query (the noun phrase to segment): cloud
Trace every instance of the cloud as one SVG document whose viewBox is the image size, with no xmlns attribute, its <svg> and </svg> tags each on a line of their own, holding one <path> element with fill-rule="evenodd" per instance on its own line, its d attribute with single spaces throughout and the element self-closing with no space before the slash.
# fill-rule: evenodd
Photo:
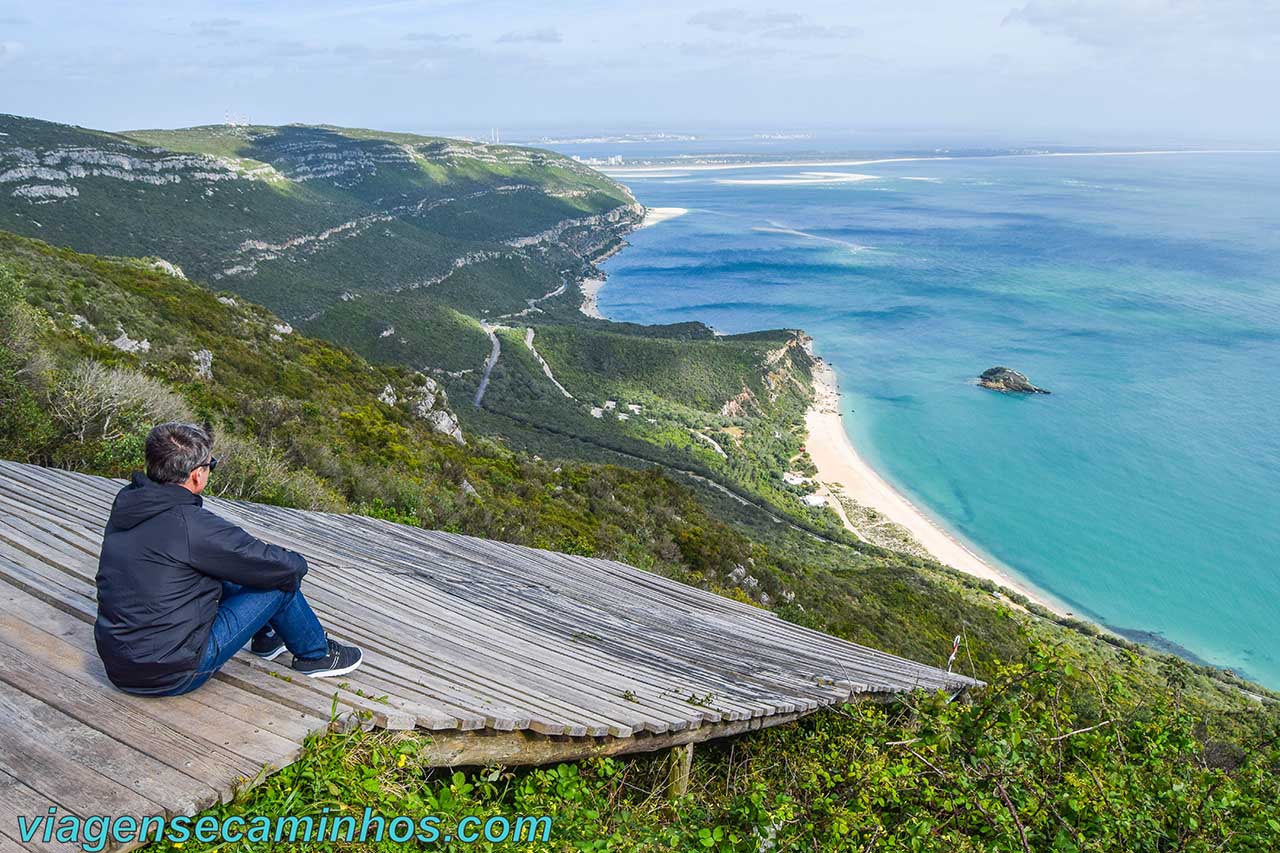
<svg viewBox="0 0 1280 853">
<path fill-rule="evenodd" d="M 765 38 L 800 40 L 827 39 L 845 39 L 858 36 L 862 32 L 855 26 L 828 26 L 814 23 L 797 13 L 767 10 L 760 12 L 752 12 L 735 7 L 700 11 L 686 20 L 689 24 L 706 28 L 718 33 L 745 35 L 758 35 Z"/>
<path fill-rule="evenodd" d="M 699 59 L 732 59 L 743 58 L 758 60 L 783 54 L 783 51 L 776 47 L 765 47 L 753 44 L 728 43 L 721 41 L 693 41 L 680 43 L 677 47 L 680 54 L 687 57 Z"/>
<path fill-rule="evenodd" d="M 756 33 L 781 27 L 800 25 L 804 19 L 800 14 L 777 11 L 768 11 L 753 13 L 737 7 L 701 11 L 688 18 L 687 22 L 692 25 L 705 27 L 715 32 L 747 34 Z"/>
<path fill-rule="evenodd" d="M 1083 45 L 1106 48 L 1128 46 L 1141 43 L 1186 41 L 1194 46 L 1215 38 L 1237 37 L 1275 40 L 1280 32 L 1280 7 L 1251 0 L 1215 0 L 1209 3 L 1190 0 L 1033 0 L 1011 10 L 1003 19 L 1004 24 L 1025 24 L 1048 34 L 1064 36 Z"/>
<path fill-rule="evenodd" d="M 460 41 L 471 38 L 470 34 L 463 33 L 410 32 L 402 36 L 403 40 L 431 43 L 444 43 Z"/>
<path fill-rule="evenodd" d="M 563 38 L 559 31 L 553 28 L 538 28 L 540 29 L 507 32 L 497 38 L 495 43 L 535 43 L 552 44 L 562 42 Z"/>
<path fill-rule="evenodd" d="M 762 37 L 800 40 L 819 39 L 846 39 L 858 37 L 863 33 L 858 27 L 848 26 L 826 26 L 814 24 L 795 24 L 766 31 L 762 33 Z"/>
<path fill-rule="evenodd" d="M 223 17 L 208 19 L 191 22 L 191 29 L 200 34 L 211 34 L 222 35 L 231 30 L 242 26 L 243 22 L 238 19 Z"/>
</svg>

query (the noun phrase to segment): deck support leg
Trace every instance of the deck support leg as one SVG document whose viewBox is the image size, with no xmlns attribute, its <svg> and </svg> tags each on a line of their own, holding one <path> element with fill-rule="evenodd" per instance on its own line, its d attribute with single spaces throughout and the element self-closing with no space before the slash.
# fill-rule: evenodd
<svg viewBox="0 0 1280 853">
<path fill-rule="evenodd" d="M 685 795 L 688 790 L 694 745 L 692 742 L 670 748 L 668 756 L 667 796 L 669 800 L 675 800 Z"/>
</svg>

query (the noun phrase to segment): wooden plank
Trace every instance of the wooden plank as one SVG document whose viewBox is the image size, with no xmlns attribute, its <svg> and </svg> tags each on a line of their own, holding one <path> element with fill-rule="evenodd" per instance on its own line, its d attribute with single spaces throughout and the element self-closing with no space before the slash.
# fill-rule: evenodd
<svg viewBox="0 0 1280 853">
<path fill-rule="evenodd" d="M 349 635 L 354 630 L 361 634 L 361 642 L 367 643 L 372 642 L 379 643 L 381 638 L 375 634 L 371 637 L 355 622 L 336 610 L 326 611 L 326 619 L 336 625 L 345 625 Z M 401 635 L 406 628 L 402 621 L 397 624 L 385 620 L 380 622 L 384 637 L 397 639 L 389 640 L 388 648 L 400 649 L 406 647 Z M 308 594 L 314 602 L 318 594 L 316 584 L 324 584 L 323 576 L 331 576 L 321 574 L 319 562 L 312 561 L 314 568 L 308 579 L 307 589 L 313 590 Z M 454 639 L 452 633 L 430 638 L 431 657 L 439 656 L 439 643 L 449 643 Z M 369 597 L 370 589 L 367 584 L 350 591 L 357 597 Z M 370 621 L 369 612 L 362 606 L 359 621 Z M 541 721 L 531 720 L 533 726 L 543 726 L 545 730 L 551 725 L 549 721 Z M 410 621 L 415 622 L 421 627 L 421 615 L 410 616 Z M 339 578 L 340 573 L 334 573 L 332 578 Z M 503 671 L 509 671 L 509 667 L 503 667 Z M 385 611 L 381 611 L 385 617 Z M 563 726 L 559 730 L 564 731 Z M 279 534 L 276 539 L 280 540 Z"/>
<path fill-rule="evenodd" d="M 28 597 L 69 613 L 79 614 L 87 610 L 92 613 L 96 608 L 96 603 L 87 597 L 83 584 L 63 575 L 58 575 L 55 570 L 37 561 L 19 562 L 3 552 L 3 543 L 0 543 L 0 592 L 20 591 Z"/>
<path fill-rule="evenodd" d="M 667 632 L 668 637 L 672 637 L 672 635 L 686 641 L 681 647 L 680 652 L 674 657 L 668 658 L 677 669 L 685 670 L 688 662 L 686 649 L 690 647 L 686 640 L 689 639 L 689 631 L 685 630 L 673 630 Z M 767 707 L 763 708 L 757 707 L 755 713 L 760 713 L 777 711 L 781 708 L 771 707 Z M 653 649 L 645 649 L 645 656 L 648 657 L 653 651 Z M 659 616 L 663 614 L 659 612 L 657 613 L 650 613 L 650 616 Z M 617 628 L 613 629 L 612 633 L 617 633 Z"/>
<path fill-rule="evenodd" d="M 5 470 L 6 482 L 0 485 L 0 489 L 15 497 L 56 510 L 50 517 L 58 518 L 63 512 L 88 522 L 92 517 L 104 525 L 112 503 L 111 496 L 105 500 L 97 496 L 86 497 L 67 490 L 64 484 L 63 472 L 47 469 L 34 468 L 30 472 L 22 466 Z"/>
<path fill-rule="evenodd" d="M 158 805 L 132 790 L 67 757 L 60 751 L 17 729 L 15 720 L 6 719 L 0 705 L 0 725 L 5 726 L 5 736 L 0 739 L 0 770 L 22 781 L 43 796 L 64 803 L 78 814 L 121 814 L 144 815 L 158 813 Z"/>
<path fill-rule="evenodd" d="M 405 659 L 419 655 L 415 648 L 432 648 L 434 654 L 443 649 L 449 649 L 451 658 L 467 660 L 468 671 L 481 678 L 502 679 L 501 659 L 492 657 L 484 644 L 468 640 L 463 631 L 434 634 L 430 639 L 430 644 L 398 641 L 393 645 Z M 527 671 L 520 683 L 521 694 L 526 701 L 536 702 L 551 711 L 578 715 L 585 720 L 600 714 L 611 714 L 606 706 L 612 706 L 613 713 L 619 710 L 635 715 L 633 710 L 579 694 L 568 703 L 561 706 L 556 697 L 545 691 L 554 689 L 556 682 Z M 388 620 L 382 624 L 394 625 L 385 600 L 374 586 L 364 585 L 365 596 L 362 609 L 364 622 L 374 618 Z M 632 726 L 603 715 L 600 719 L 605 725 L 598 734 L 612 733 L 616 736 L 630 736 Z M 402 637 L 428 636 L 431 626 L 422 622 L 412 626 L 400 621 Z M 312 585 L 312 590 L 321 590 L 326 582 L 335 584 L 335 589 L 344 589 L 335 579 L 316 579 Z M 322 590 L 315 598 L 332 602 Z M 562 696 L 565 691 L 561 683 Z"/>
<path fill-rule="evenodd" d="M 0 850 L 25 850 L 40 853 L 84 853 L 78 845 L 53 841 L 46 844 L 43 840 L 44 823 L 39 824 L 37 833 L 33 839 L 25 844 L 21 842 L 19 818 L 33 818 L 48 817 L 50 807 L 54 808 L 58 817 L 66 815 L 79 816 L 72 810 L 31 788 L 15 776 L 0 769 Z"/>
<path fill-rule="evenodd" d="M 0 540 L 0 575 L 35 596 L 87 621 L 95 618 L 96 606 L 90 598 L 93 589 L 85 582 L 76 583 L 74 574 L 68 571 L 66 577 L 51 573 L 45 566 L 53 567 L 53 560 L 11 550 Z M 262 674 L 225 669 L 214 680 L 232 681 L 246 690 L 274 698 L 287 708 L 304 711 L 327 719 L 336 685 L 332 680 L 321 680 L 298 677 L 296 686 L 284 681 L 274 685 L 266 679 L 273 673 L 290 676 L 291 671 L 277 664 L 260 661 L 245 652 L 234 657 Z M 412 728 L 420 718 L 425 727 L 434 730 L 458 727 L 456 720 L 420 705 L 409 708 L 399 708 L 393 703 L 378 703 L 343 689 L 338 690 L 340 709 L 344 716 L 353 711 L 383 728 L 398 729 Z M 307 699 L 306 692 L 315 694 Z"/>
<path fill-rule="evenodd" d="M 101 530 L 84 526 L 64 516 L 55 519 L 26 500 L 18 501 L 3 490 L 4 483 L 0 480 L 0 512 L 7 512 L 21 517 L 33 524 L 45 526 L 59 536 L 79 543 L 96 558 L 101 542 Z"/>
<path fill-rule="evenodd" d="M 69 761 L 131 790 L 151 803 L 150 814 L 191 815 L 218 802 L 218 793 L 210 786 L 172 768 L 131 745 L 112 738 L 7 683 L 0 684 L 0 722 L 7 738 L 11 736 L 31 742 L 60 755 Z"/>
<path fill-rule="evenodd" d="M 8 644 L 40 665 L 49 667 L 104 692 L 121 696 L 110 683 L 92 646 L 92 638 L 85 635 L 82 625 L 67 625 L 75 619 L 52 608 L 34 606 L 30 599 L 15 604 L 11 596 L 0 593 L 0 635 Z M 292 761 L 300 749 L 300 743 L 259 728 L 233 715 L 195 701 L 189 695 L 174 697 L 128 697 L 146 705 L 148 713 L 184 731 L 199 731 L 210 740 L 254 761 L 258 767 L 283 760 Z M 16 610 L 31 618 L 31 622 L 18 620 L 12 613 Z M 219 690 L 217 681 L 203 687 Z"/>
<path fill-rule="evenodd" d="M 114 691 L 103 691 L 99 685 L 75 679 L 52 667 L 38 664 L 0 637 L 0 680 L 37 698 L 42 702 L 116 739 L 133 744 L 177 770 L 203 780 L 232 780 L 257 773 L 258 768 L 254 763 L 203 738 L 197 733 L 184 731 L 153 712 L 158 706 L 143 699 Z"/>
<path fill-rule="evenodd" d="M 74 521 L 63 518 L 59 521 L 53 517 L 62 510 L 56 509 L 45 509 L 26 502 L 20 503 L 4 492 L 0 482 L 0 512 L 20 517 L 33 522 L 37 521 L 52 524 L 57 524 L 64 528 L 74 525 Z M 96 563 L 97 548 L 101 542 L 101 531 L 95 534 L 92 530 L 82 528 L 82 536 L 94 538 L 96 542 L 94 557 Z"/>
<path fill-rule="evenodd" d="M 349 547 L 359 546 L 359 540 L 350 539 L 345 543 Z M 506 635 L 502 632 L 498 631 L 492 633 L 499 635 L 499 640 Z M 758 714 L 766 711 L 758 707 L 753 712 Z M 718 719 L 722 717 L 722 714 L 715 714 L 711 717 L 714 719 Z M 731 709 L 729 712 L 731 716 L 737 715 Z M 575 648 L 574 652 L 581 654 L 581 650 Z M 303 545 L 299 548 L 305 551 L 307 546 Z M 690 690 L 691 693 L 696 691 Z M 773 708 L 768 710 L 774 710 Z"/>
<path fill-rule="evenodd" d="M 22 551 L 64 572 L 82 580 L 87 578 L 91 582 L 96 575 L 97 559 L 70 547 L 60 547 L 48 538 L 41 539 L 33 537 L 31 528 L 21 519 L 7 513 L 0 513 L 0 541 L 9 545 L 14 549 Z"/>
</svg>

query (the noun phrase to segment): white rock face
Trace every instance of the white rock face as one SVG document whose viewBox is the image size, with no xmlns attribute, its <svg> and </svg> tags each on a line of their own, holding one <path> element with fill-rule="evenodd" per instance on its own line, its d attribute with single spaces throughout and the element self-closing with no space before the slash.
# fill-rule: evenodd
<svg viewBox="0 0 1280 853">
<path fill-rule="evenodd" d="M 442 386 L 435 380 L 430 377 L 419 374 L 417 385 L 406 398 L 412 401 L 411 407 L 415 416 L 425 421 L 434 431 L 449 436 L 461 445 L 465 445 L 466 441 L 456 417 L 448 408 L 447 396 Z"/>
<path fill-rule="evenodd" d="M 390 406 L 395 406 L 398 401 L 394 388 L 391 384 L 387 384 L 378 398 L 383 403 Z"/>
<path fill-rule="evenodd" d="M 111 342 L 111 345 L 124 352 L 132 353 L 149 352 L 151 348 L 150 342 L 146 339 L 140 340 L 135 340 L 129 337 L 127 333 L 121 327 L 119 336 Z"/>
<path fill-rule="evenodd" d="M 35 184 L 20 186 L 11 192 L 13 196 L 26 199 L 38 204 L 48 203 L 69 198 L 77 197 L 79 193 L 78 189 L 74 186 L 62 184 Z"/>
<path fill-rule="evenodd" d="M 637 220 L 643 216 L 644 208 L 637 203 L 614 208 L 606 213 L 583 217 L 563 220 L 550 228 L 536 234 L 505 240 L 507 245 L 519 248 L 531 246 L 541 243 L 558 241 L 565 232 L 574 229 L 590 228 L 617 224 L 626 220 Z"/>
<path fill-rule="evenodd" d="M 89 321 L 82 315 L 77 314 L 72 316 L 71 322 L 73 327 L 78 330 L 86 327 L 90 328 L 92 327 Z"/>
<path fill-rule="evenodd" d="M 220 296 L 216 298 L 218 302 L 229 307 L 235 307 L 238 303 L 234 298 L 225 296 Z"/>
<path fill-rule="evenodd" d="M 241 180 L 276 182 L 286 181 L 285 177 L 268 164 L 246 165 L 237 160 L 206 155 L 174 154 L 140 146 L 110 144 L 103 148 L 69 146 L 37 151 L 19 146 L 0 148 L 0 184 L 20 184 L 10 194 L 39 205 L 72 199 L 80 195 L 76 183 L 88 178 L 101 178 L 158 186 L 193 181 L 209 184 Z"/>
<path fill-rule="evenodd" d="M 280 335 L 288 335 L 293 333 L 294 331 L 293 327 L 287 323 L 275 323 L 273 327 L 274 332 Z"/>
<path fill-rule="evenodd" d="M 391 336 L 395 334 L 395 326 L 389 326 L 380 333 L 379 338 L 386 338 Z"/>
<path fill-rule="evenodd" d="M 151 266 L 152 268 L 167 274 L 171 276 L 186 280 L 187 278 L 183 270 L 179 266 L 161 258 L 152 259 Z"/>
<path fill-rule="evenodd" d="M 419 396 L 415 406 L 415 413 L 419 417 L 425 418 L 430 411 L 435 408 L 437 400 L 444 398 L 444 392 L 433 378 L 423 376 L 421 385 L 417 390 Z"/>
<path fill-rule="evenodd" d="M 196 378 L 202 380 L 212 380 L 212 370 L 213 356 L 211 352 L 206 349 L 191 352 L 195 367 Z"/>
<path fill-rule="evenodd" d="M 604 410 L 600 407 L 592 407 L 590 412 L 592 416 L 598 419 L 603 418 Z"/>
<path fill-rule="evenodd" d="M 443 409 L 438 409 L 433 411 L 427 416 L 426 420 L 435 431 L 449 436 L 460 444 L 465 445 L 465 440 L 456 417 L 453 413 Z"/>
</svg>

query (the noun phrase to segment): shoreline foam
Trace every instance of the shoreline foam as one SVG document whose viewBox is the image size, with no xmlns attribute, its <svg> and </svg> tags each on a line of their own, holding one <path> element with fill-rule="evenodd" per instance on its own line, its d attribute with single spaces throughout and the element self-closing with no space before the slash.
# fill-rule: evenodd
<svg viewBox="0 0 1280 853">
<path fill-rule="evenodd" d="M 1007 153 L 984 155 L 936 155 L 854 159 L 757 161 L 739 162 L 704 162 L 620 165 L 599 167 L 601 172 L 615 178 L 638 177 L 650 177 L 653 172 L 690 173 L 694 172 L 773 168 L 842 168 L 871 165 L 937 161 L 1067 157 L 1110 157 L 1245 154 L 1278 154 L 1280 149 L 1169 149 L 1159 150 L 1068 152 L 1041 152 Z"/>
<path fill-rule="evenodd" d="M 646 208 L 645 215 L 639 227 L 644 228 L 687 214 L 688 208 L 672 207 L 657 207 L 655 208 Z"/>
<path fill-rule="evenodd" d="M 818 358 L 814 373 L 815 400 L 806 416 L 807 437 L 806 448 L 818 472 L 816 479 L 828 490 L 841 489 L 846 496 L 865 506 L 875 510 L 907 530 L 924 549 L 937 561 L 969 575 L 994 582 L 1064 616 L 1070 613 L 1064 604 L 981 556 L 943 528 L 882 477 L 859 456 L 845 428 L 841 415 L 840 396 L 833 367 Z M 836 512 L 855 535 L 858 531 L 849 523 L 843 512 Z"/>
</svg>

